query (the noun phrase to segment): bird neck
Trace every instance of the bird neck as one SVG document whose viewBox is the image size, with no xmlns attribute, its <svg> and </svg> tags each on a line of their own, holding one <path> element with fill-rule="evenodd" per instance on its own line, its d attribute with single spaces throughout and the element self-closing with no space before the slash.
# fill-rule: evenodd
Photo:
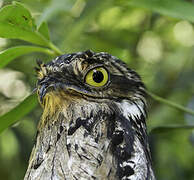
<svg viewBox="0 0 194 180">
<path fill-rule="evenodd" d="M 52 177 L 49 179 L 96 179 L 133 179 L 131 180 L 139 179 L 143 180 L 145 179 L 154 180 L 154 176 L 152 170 L 150 154 L 147 137 L 145 121 L 146 116 L 145 109 L 145 103 L 141 101 L 132 102 L 126 100 L 116 103 L 92 103 L 84 102 L 81 104 L 77 103 L 69 107 L 62 108 L 57 113 L 49 114 L 45 117 L 44 122 L 39 128 L 37 135 L 37 139 L 32 153 L 28 169 L 24 180 L 35 179 L 39 176 L 44 180 L 48 179 L 48 177 Z"/>
</svg>

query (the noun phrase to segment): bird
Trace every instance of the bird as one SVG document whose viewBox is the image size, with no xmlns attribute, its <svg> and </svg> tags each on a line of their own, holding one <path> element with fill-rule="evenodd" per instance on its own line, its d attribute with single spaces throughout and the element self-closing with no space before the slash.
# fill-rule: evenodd
<svg viewBox="0 0 194 180">
<path fill-rule="evenodd" d="M 43 109 L 42 115 L 38 125 L 35 143 L 30 157 L 28 167 L 23 180 L 109 180 L 155 180 L 155 178 L 150 151 L 146 123 L 147 115 L 146 88 L 139 75 L 122 61 L 116 57 L 104 52 L 93 52 L 91 49 L 86 51 L 61 55 L 46 64 L 38 60 L 38 67 L 36 67 L 37 79 L 36 90 L 39 102 Z"/>
</svg>

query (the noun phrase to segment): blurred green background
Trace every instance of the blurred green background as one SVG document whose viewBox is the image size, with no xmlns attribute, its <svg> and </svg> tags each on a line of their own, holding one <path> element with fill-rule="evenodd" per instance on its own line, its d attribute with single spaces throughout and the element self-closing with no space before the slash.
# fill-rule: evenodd
<svg viewBox="0 0 194 180">
<path fill-rule="evenodd" d="M 52 41 L 65 53 L 75 52 L 90 49 L 97 52 L 104 51 L 120 58 L 140 74 L 148 89 L 150 91 L 164 98 L 194 110 L 194 10 L 190 16 L 185 15 L 190 11 L 190 7 L 194 7 L 194 3 L 188 0 L 186 4 L 181 5 L 182 0 L 175 0 L 171 1 L 163 0 L 147 0 L 148 3 L 142 0 L 133 1 L 115 0 L 27 0 L 19 0 L 27 8 L 28 8 L 38 24 L 44 20 L 48 22 Z M 158 180 L 194 180 L 194 131 L 186 129 L 169 129 L 162 133 L 150 133 L 150 141 L 155 171 Z M 0 136 L 0 179 L 5 180 L 19 180 L 23 178 L 27 166 L 30 153 L 35 139 L 36 127 L 42 111 L 39 105 L 35 109 L 10 128 L 2 132 Z M 15 59 L 4 68 L 0 69 L 0 115 L 4 114 L 14 107 L 31 93 L 36 84 L 36 80 L 34 68 L 36 65 L 36 60 L 40 59 L 45 62 L 51 60 L 52 57 L 42 53 L 31 53 Z M 194 117 L 184 112 L 160 103 L 150 98 L 149 101 L 149 111 L 148 128 L 159 126 L 164 126 L 174 124 L 194 125 Z M 23 45 L 29 43 L 19 40 L 13 40 L 0 38 L 0 51 L 18 45 Z M 13 2 L 10 0 L 0 0 L 0 6 L 2 7 Z M 157 1 L 158 5 L 154 5 Z"/>
</svg>

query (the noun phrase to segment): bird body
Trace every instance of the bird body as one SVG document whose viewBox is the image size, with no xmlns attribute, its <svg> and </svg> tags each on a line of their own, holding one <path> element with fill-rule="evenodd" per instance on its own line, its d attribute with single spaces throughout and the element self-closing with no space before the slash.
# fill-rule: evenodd
<svg viewBox="0 0 194 180">
<path fill-rule="evenodd" d="M 146 111 L 145 88 L 140 78 L 136 73 L 115 57 L 105 53 L 95 53 L 89 50 L 88 51 L 64 55 L 59 57 L 47 64 L 39 64 L 40 68 L 37 70 L 38 76 L 37 91 L 40 102 L 43 108 L 43 115 L 38 127 L 36 142 L 33 149 L 26 174 L 24 180 L 78 180 L 76 179 L 85 180 L 94 179 L 103 180 L 107 179 L 112 180 L 155 180 L 152 168 L 146 129 Z"/>
</svg>

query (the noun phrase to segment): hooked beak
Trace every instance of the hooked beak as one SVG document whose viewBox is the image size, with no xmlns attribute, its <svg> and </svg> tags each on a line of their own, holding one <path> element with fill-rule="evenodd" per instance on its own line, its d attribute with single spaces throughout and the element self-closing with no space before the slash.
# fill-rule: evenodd
<svg viewBox="0 0 194 180">
<path fill-rule="evenodd" d="M 86 89 L 78 88 L 80 87 L 67 83 L 69 84 L 65 83 L 61 83 L 57 82 L 59 83 L 53 83 L 49 85 L 46 83 L 47 84 L 42 84 L 38 89 L 37 87 L 37 91 L 39 96 L 40 103 L 42 104 L 45 96 L 48 92 L 54 91 L 61 90 L 68 93 L 69 94 L 75 95 L 78 96 L 85 96 L 85 95 L 87 96 L 94 97 L 91 93 L 91 92 Z"/>
<path fill-rule="evenodd" d="M 58 89 L 64 89 L 64 85 L 61 84 L 63 83 L 53 83 L 49 85 L 46 83 L 47 84 L 43 84 L 40 86 L 41 87 L 37 89 L 38 91 L 39 98 L 41 103 L 43 103 L 43 100 L 46 94 L 51 91 L 56 91 Z"/>
<path fill-rule="evenodd" d="M 40 102 L 43 103 L 43 99 L 46 94 L 48 90 L 48 89 L 44 83 L 40 88 L 38 93 L 39 95 Z"/>
</svg>

